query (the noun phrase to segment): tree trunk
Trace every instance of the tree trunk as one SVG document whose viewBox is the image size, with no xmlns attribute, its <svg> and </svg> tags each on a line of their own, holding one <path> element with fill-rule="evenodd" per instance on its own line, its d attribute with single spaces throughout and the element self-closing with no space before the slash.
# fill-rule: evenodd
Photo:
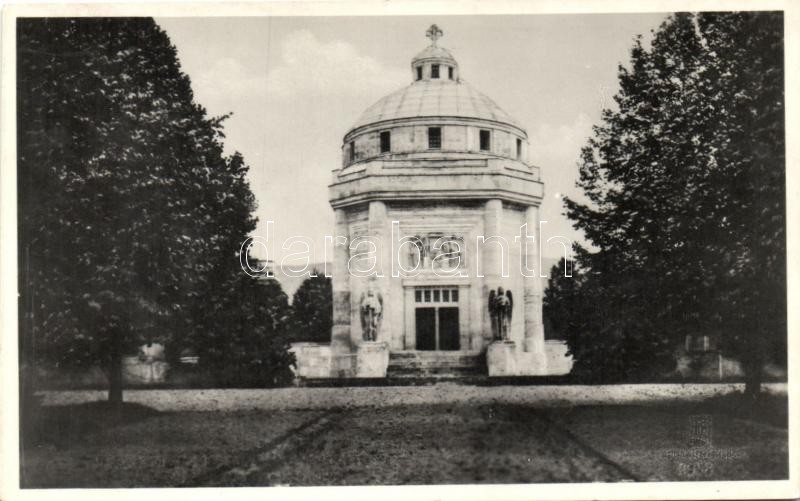
<svg viewBox="0 0 800 501">
<path fill-rule="evenodd" d="M 121 350 L 121 345 L 119 337 L 119 333 L 115 332 L 112 335 L 112 341 L 110 357 L 109 382 L 109 386 L 108 401 L 116 406 L 121 406 L 123 399 L 122 355 Z"/>
<path fill-rule="evenodd" d="M 745 378 L 745 394 L 753 399 L 757 398 L 761 391 L 763 371 L 763 365 L 762 361 L 758 360 L 758 357 L 753 357 L 753 359 L 747 364 Z"/>
<path fill-rule="evenodd" d="M 760 336 L 760 331 L 756 327 L 748 333 L 751 337 L 751 341 L 748 344 L 749 348 L 744 360 L 745 382 L 745 395 L 755 399 L 760 394 L 763 376 L 763 370 L 765 361 L 764 344 Z"/>
</svg>

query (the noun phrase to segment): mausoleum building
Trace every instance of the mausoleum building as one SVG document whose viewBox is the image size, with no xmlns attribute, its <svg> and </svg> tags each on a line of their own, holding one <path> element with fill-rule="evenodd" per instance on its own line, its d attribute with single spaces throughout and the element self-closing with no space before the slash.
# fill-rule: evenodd
<svg viewBox="0 0 800 501">
<path fill-rule="evenodd" d="M 539 266 L 539 208 L 544 194 L 539 168 L 528 162 L 529 142 L 525 127 L 467 82 L 451 52 L 436 43 L 442 32 L 434 25 L 427 33 L 432 43 L 410 61 L 410 84 L 369 106 L 343 138 L 341 166 L 334 170 L 328 194 L 335 216 L 332 276 L 333 286 L 333 323 L 330 345 L 299 343 L 294 346 L 298 376 L 307 378 L 485 374 L 490 376 L 561 374 L 570 370 L 563 343 L 545 342 L 542 318 L 542 284 Z"/>
</svg>

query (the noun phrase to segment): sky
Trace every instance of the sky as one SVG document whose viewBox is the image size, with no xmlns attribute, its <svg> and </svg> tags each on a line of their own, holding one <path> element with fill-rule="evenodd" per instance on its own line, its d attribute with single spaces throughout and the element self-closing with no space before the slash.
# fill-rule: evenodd
<svg viewBox="0 0 800 501">
<path fill-rule="evenodd" d="M 429 44 L 424 32 L 435 22 L 445 33 L 437 44 L 450 50 L 460 65 L 460 76 L 492 99 L 528 130 L 531 163 L 540 166 L 546 194 L 540 211 L 543 239 L 556 236 L 584 242 L 564 215 L 562 196 L 582 199 L 577 187 L 579 155 L 604 107 L 613 106 L 619 64 L 627 65 L 634 37 L 641 34 L 646 42 L 668 14 L 625 14 L 433 16 L 267 17 L 156 18 L 177 48 L 182 70 L 190 76 L 195 98 L 213 116 L 233 113 L 225 123 L 225 151 L 240 151 L 250 167 L 249 180 L 258 203 L 256 235 L 277 242 L 269 257 L 279 263 L 283 257 L 302 248 L 282 249 L 280 244 L 293 235 L 311 239 L 314 263 L 326 260 L 324 236 L 333 234 L 334 220 L 327 196 L 332 170 L 340 167 L 342 138 L 362 112 L 378 99 L 411 83 L 410 59 Z M 544 245 L 543 256 L 557 259 L 563 251 L 560 245 Z M 264 258 L 263 252 L 256 247 L 254 255 Z M 267 231 L 267 221 L 274 222 Z"/>
</svg>

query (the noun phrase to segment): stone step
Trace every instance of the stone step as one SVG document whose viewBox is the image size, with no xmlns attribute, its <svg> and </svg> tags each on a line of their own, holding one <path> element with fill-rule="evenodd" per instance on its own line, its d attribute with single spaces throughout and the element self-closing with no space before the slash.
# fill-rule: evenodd
<svg viewBox="0 0 800 501">
<path fill-rule="evenodd" d="M 393 378 L 410 377 L 447 377 L 470 376 L 479 376 L 487 374 L 485 368 L 481 367 L 390 367 L 387 370 L 387 377 Z"/>
<path fill-rule="evenodd" d="M 436 361 L 429 360 L 425 361 L 405 361 L 401 362 L 391 361 L 389 363 L 389 367 L 472 367 L 482 365 L 479 360 L 471 361 L 445 360 Z"/>
<path fill-rule="evenodd" d="M 456 358 L 465 359 L 472 359 L 483 356 L 484 352 L 474 351 L 463 351 L 411 350 L 405 351 L 390 351 L 390 358 L 397 360 L 420 359 L 452 359 Z"/>
<path fill-rule="evenodd" d="M 390 353 L 389 364 L 402 365 L 419 365 L 430 366 L 428 365 L 468 366 L 482 363 L 485 359 L 485 355 L 478 353 L 478 354 L 455 352 L 416 352 L 412 353 L 404 352 L 398 353 Z"/>
<path fill-rule="evenodd" d="M 481 375 L 486 373 L 485 355 L 479 352 L 413 351 L 391 352 L 387 373 L 387 377 L 452 377 Z"/>
</svg>

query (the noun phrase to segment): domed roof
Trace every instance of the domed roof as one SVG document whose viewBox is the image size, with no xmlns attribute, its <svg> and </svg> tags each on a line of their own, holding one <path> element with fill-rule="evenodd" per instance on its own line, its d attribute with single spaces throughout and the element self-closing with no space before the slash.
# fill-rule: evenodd
<svg viewBox="0 0 800 501">
<path fill-rule="evenodd" d="M 480 92 L 463 80 L 430 79 L 417 81 L 384 97 L 368 108 L 365 111 L 353 126 L 351 130 L 375 123 L 399 119 L 427 117 L 451 117 L 486 120 L 508 124 L 524 130 L 520 124 L 504 111 L 491 99 Z M 428 47 L 437 49 L 443 50 L 437 47 Z"/>
<path fill-rule="evenodd" d="M 367 109 L 351 128 L 349 133 L 364 126 L 392 120 L 429 117 L 436 118 L 447 117 L 486 120 L 511 125 L 524 132 L 523 127 L 492 100 L 461 79 L 457 61 L 447 49 L 438 46 L 436 42 L 443 35 L 443 31 L 435 24 L 426 31 L 426 36 L 431 39 L 431 44 L 415 56 L 411 63 L 415 80 L 412 84 L 384 97 Z M 449 67 L 446 75 L 433 74 L 432 65 L 443 64 Z"/>
<path fill-rule="evenodd" d="M 434 45 L 430 45 L 422 51 L 415 56 L 412 60 L 412 64 L 417 61 L 425 59 L 429 59 L 433 58 L 440 59 L 448 59 L 455 63 L 456 63 L 455 59 L 452 55 L 447 49 Z"/>
</svg>

